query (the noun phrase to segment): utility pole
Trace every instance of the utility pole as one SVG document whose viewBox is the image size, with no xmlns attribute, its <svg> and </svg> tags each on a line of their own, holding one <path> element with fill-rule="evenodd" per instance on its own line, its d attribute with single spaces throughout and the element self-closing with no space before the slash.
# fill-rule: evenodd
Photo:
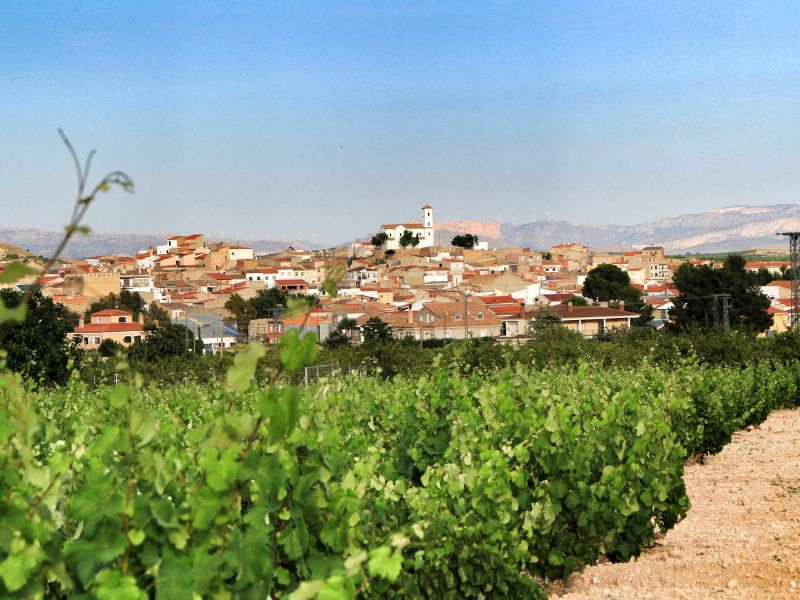
<svg viewBox="0 0 800 600">
<path fill-rule="evenodd" d="M 465 334 L 464 339 L 467 340 L 468 338 L 468 323 L 467 319 L 468 313 L 468 296 L 465 289 L 463 298 L 464 300 L 464 324 Z"/>
<path fill-rule="evenodd" d="M 783 232 L 778 234 L 789 238 L 789 252 L 791 267 L 791 294 L 792 306 L 790 320 L 790 329 L 796 333 L 800 328 L 800 322 L 798 322 L 798 315 L 800 315 L 800 232 Z"/>
<path fill-rule="evenodd" d="M 714 303 L 713 310 L 714 327 L 719 328 L 721 324 L 725 332 L 728 333 L 730 328 L 729 317 L 730 294 L 713 294 Z"/>
</svg>

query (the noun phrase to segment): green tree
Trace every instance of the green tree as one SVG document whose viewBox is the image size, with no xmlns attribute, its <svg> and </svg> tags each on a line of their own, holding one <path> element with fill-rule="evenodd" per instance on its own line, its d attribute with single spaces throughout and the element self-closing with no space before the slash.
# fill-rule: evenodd
<svg viewBox="0 0 800 600">
<path fill-rule="evenodd" d="M 113 357 L 119 352 L 124 350 L 123 346 L 119 343 L 112 339 L 106 337 L 100 344 L 97 350 L 100 356 L 107 357 Z"/>
<path fill-rule="evenodd" d="M 385 244 L 388 239 L 388 235 L 383 231 L 378 233 L 371 238 L 371 242 L 373 246 L 377 247 L 381 247 Z"/>
<path fill-rule="evenodd" d="M 552 253 L 548 251 L 542 254 L 542 258 L 543 260 L 552 261 Z"/>
<path fill-rule="evenodd" d="M 121 290 L 119 294 L 111 293 L 93 302 L 85 314 L 85 317 L 88 323 L 90 314 L 96 312 L 107 309 L 118 309 L 127 311 L 132 313 L 134 320 L 138 319 L 140 313 L 145 310 L 146 303 L 138 292 L 131 292 L 127 290 Z"/>
<path fill-rule="evenodd" d="M 197 353 L 202 353 L 202 340 L 195 341 L 193 332 L 182 325 L 176 324 L 170 324 L 164 327 L 153 330 L 142 340 L 136 342 L 130 347 L 128 352 L 131 360 L 152 363 L 164 357 L 177 356 L 186 356 L 191 350 Z"/>
<path fill-rule="evenodd" d="M 235 323 L 239 332 L 246 335 L 249 328 L 249 324 L 252 319 L 257 318 L 257 312 L 252 303 L 248 300 L 243 299 L 239 294 L 235 293 L 229 297 L 224 306 L 232 315 L 232 319 Z"/>
<path fill-rule="evenodd" d="M 617 306 L 623 301 L 626 310 L 638 313 L 640 317 L 635 321 L 635 325 L 644 326 L 652 319 L 653 308 L 642 300 L 642 292 L 632 286 L 628 274 L 615 265 L 607 264 L 602 264 L 590 270 L 583 285 L 582 296 L 602 302 L 609 302 Z"/>
<path fill-rule="evenodd" d="M 770 271 L 763 267 L 760 267 L 756 274 L 756 279 L 757 283 L 761 286 L 771 283 L 773 280 L 781 278 L 773 275 Z"/>
<path fill-rule="evenodd" d="M 62 384 L 69 378 L 68 366 L 70 359 L 75 359 L 81 354 L 76 345 L 68 341 L 67 334 L 73 331 L 72 313 L 62 305 L 42 295 L 40 291 L 34 291 L 27 297 L 27 312 L 23 322 L 7 325 L 6 333 L 0 345 L 7 353 L 6 359 L 8 368 L 40 382 Z M 0 293 L 0 300 L 9 308 L 18 307 L 22 301 L 24 294 L 10 289 L 2 289 Z"/>
<path fill-rule="evenodd" d="M 406 228 L 401 236 L 398 241 L 401 247 L 406 248 L 409 246 L 415 247 L 421 242 L 418 236 L 414 235 L 412 231 Z"/>
<path fill-rule="evenodd" d="M 338 348 L 350 345 L 350 337 L 338 329 L 337 329 L 330 333 L 323 343 L 323 347 L 331 349 Z"/>
<path fill-rule="evenodd" d="M 588 306 L 588 302 L 585 297 L 579 296 L 573 296 L 569 300 L 565 300 L 560 303 L 565 305 L 570 304 L 574 306 Z"/>
<path fill-rule="evenodd" d="M 362 328 L 365 344 L 371 344 L 387 342 L 393 339 L 392 327 L 378 317 L 372 317 L 366 321 Z"/>
<path fill-rule="evenodd" d="M 460 234 L 453 237 L 451 241 L 451 245 L 456 247 L 460 247 L 466 249 L 473 249 L 478 243 L 478 236 L 470 233 L 466 234 Z"/>
<path fill-rule="evenodd" d="M 553 329 L 561 326 L 562 322 L 560 318 L 552 307 L 546 305 L 540 307 L 532 317 L 528 319 L 527 334 L 529 338 L 538 338 Z"/>
<path fill-rule="evenodd" d="M 338 323 L 336 328 L 340 331 L 347 331 L 352 330 L 357 328 L 358 326 L 356 319 L 348 317 L 343 317 Z"/>
<path fill-rule="evenodd" d="M 288 294 L 275 288 L 265 288 L 257 292 L 249 301 L 255 310 L 256 318 L 265 318 L 274 316 L 274 312 L 279 309 L 286 309 Z"/>
<path fill-rule="evenodd" d="M 674 273 L 673 280 L 681 294 L 672 302 L 675 306 L 671 313 L 675 320 L 675 327 L 680 330 L 689 330 L 695 328 L 707 330 L 713 326 L 714 318 L 715 294 L 730 294 L 729 317 L 731 328 L 740 331 L 763 332 L 772 325 L 773 317 L 767 311 L 771 302 L 759 289 L 756 274 L 746 271 L 744 258 L 732 254 L 727 257 L 721 268 L 715 269 L 708 265 L 697 266 L 686 263 L 680 266 Z"/>
<path fill-rule="evenodd" d="M 172 322 L 166 309 L 162 308 L 157 302 L 153 301 L 148 306 L 144 320 L 146 326 L 153 324 L 159 327 L 164 327 Z"/>
</svg>

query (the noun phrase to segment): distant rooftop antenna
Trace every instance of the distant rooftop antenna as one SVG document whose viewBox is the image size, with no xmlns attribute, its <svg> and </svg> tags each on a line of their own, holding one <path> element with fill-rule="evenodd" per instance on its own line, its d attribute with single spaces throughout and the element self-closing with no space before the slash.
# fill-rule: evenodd
<svg viewBox="0 0 800 600">
<path fill-rule="evenodd" d="M 553 222 L 551 220 L 551 213 L 552 212 L 548 211 L 548 221 L 549 223 Z"/>
</svg>

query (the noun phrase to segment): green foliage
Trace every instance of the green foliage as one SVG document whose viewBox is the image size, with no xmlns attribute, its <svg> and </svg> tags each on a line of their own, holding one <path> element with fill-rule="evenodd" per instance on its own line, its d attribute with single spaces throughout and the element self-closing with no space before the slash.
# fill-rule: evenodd
<svg viewBox="0 0 800 600">
<path fill-rule="evenodd" d="M 183 356 L 191 352 L 201 353 L 203 349 L 201 340 L 195 341 L 193 332 L 181 324 L 171 324 L 148 331 L 146 336 L 140 341 L 135 342 L 128 350 L 128 354 L 132 362 L 139 362 L 152 363 L 166 357 Z"/>
<path fill-rule="evenodd" d="M 607 264 L 602 264 L 590 270 L 583 285 L 582 296 L 599 301 L 620 301 L 630 302 L 638 300 L 642 293 L 631 287 L 629 275 L 615 265 Z"/>
<path fill-rule="evenodd" d="M 248 331 L 250 321 L 256 317 L 258 313 L 252 302 L 244 299 L 237 293 L 233 293 L 224 304 L 224 308 L 230 312 L 235 323 L 238 331 L 246 335 Z"/>
<path fill-rule="evenodd" d="M 325 347 L 331 349 L 349 346 L 351 341 L 351 338 L 340 330 L 336 329 L 330 334 L 327 337 L 323 343 Z"/>
<path fill-rule="evenodd" d="M 4 266 L 3 270 L 0 274 L 0 283 L 5 284 L 13 284 L 27 276 L 36 274 L 36 271 L 19 262 L 13 262 Z"/>
<path fill-rule="evenodd" d="M 614 305 L 624 301 L 626 310 L 637 312 L 640 316 L 635 323 L 638 326 L 645 326 L 652 318 L 653 308 L 642 300 L 642 292 L 632 286 L 628 274 L 615 265 L 607 264 L 602 264 L 590 270 L 583 285 L 582 295 L 587 298 L 591 298 L 597 301 L 614 303 Z"/>
<path fill-rule="evenodd" d="M 5 336 L 0 342 L 0 347 L 6 351 L 7 367 L 41 383 L 64 383 L 69 376 L 68 362 L 78 358 L 79 350 L 67 340 L 67 336 L 73 329 L 71 314 L 63 305 L 54 302 L 37 291 L 32 292 L 28 297 L 27 306 L 22 304 L 23 294 L 9 289 L 0 290 L 0 306 L 5 306 L 10 314 L 6 314 L 5 320 L 17 322 L 12 325 L 7 322 L 4 328 Z M 18 321 L 18 315 L 25 315 Z"/>
<path fill-rule="evenodd" d="M 372 317 L 365 322 L 362 328 L 363 333 L 364 343 L 368 345 L 373 345 L 377 343 L 383 343 L 392 339 L 392 327 L 378 317 Z"/>
<path fill-rule="evenodd" d="M 159 306 L 157 302 L 154 301 L 149 304 L 145 313 L 144 322 L 146 327 L 151 326 L 164 327 L 170 324 L 171 320 L 167 311 L 167 310 Z"/>
<path fill-rule="evenodd" d="M 729 315 L 731 328 L 742 331 L 761 332 L 772 326 L 773 316 L 765 311 L 770 306 L 770 300 L 759 290 L 757 274 L 746 271 L 745 260 L 740 256 L 731 254 L 726 259 L 722 268 L 716 269 L 706 265 L 695 266 L 687 263 L 680 266 L 675 272 L 673 278 L 676 286 L 680 291 L 680 296 L 673 301 L 675 308 L 670 311 L 675 320 L 675 328 L 686 331 L 692 328 L 707 330 L 713 326 L 714 294 L 731 294 Z"/>
<path fill-rule="evenodd" d="M 451 245 L 456 247 L 460 247 L 466 249 L 473 249 L 478 243 L 478 236 L 470 233 L 465 234 L 459 234 L 453 237 L 451 241 Z"/>
<path fill-rule="evenodd" d="M 560 327 L 562 322 L 552 307 L 546 305 L 540 307 L 536 312 L 535 316 L 529 319 L 527 328 L 529 337 L 534 339 L 539 338 L 554 328 Z"/>
<path fill-rule="evenodd" d="M 131 292 L 127 290 L 121 290 L 119 294 L 111 293 L 94 301 L 84 315 L 86 322 L 90 321 L 90 316 L 92 313 L 107 309 L 119 309 L 132 313 L 134 320 L 137 320 L 140 314 L 144 313 L 147 319 L 147 304 L 138 292 Z"/>
<path fill-rule="evenodd" d="M 371 244 L 376 247 L 381 247 L 385 244 L 388 239 L 388 235 L 384 232 L 379 232 L 371 238 Z"/>
<path fill-rule="evenodd" d="M 413 234 L 413 232 L 409 229 L 405 229 L 403 233 L 398 240 L 399 245 L 404 248 L 407 248 L 408 246 L 415 247 L 420 244 L 420 238 Z"/>
<path fill-rule="evenodd" d="M 117 353 L 125 351 L 122 345 L 114 340 L 109 338 L 105 338 L 100 344 L 97 350 L 101 357 L 114 357 Z"/>
<path fill-rule="evenodd" d="M 686 454 L 719 451 L 737 428 L 761 422 L 776 406 L 797 403 L 800 366 L 765 360 L 744 368 L 702 365 L 692 358 L 662 369 L 646 363 L 600 367 L 599 361 L 537 370 L 511 363 L 524 355 L 501 350 L 495 342 L 449 344 L 428 375 L 395 378 L 391 386 L 373 377 L 328 382 L 307 389 L 292 387 L 278 376 L 265 388 L 253 380 L 267 353 L 259 344 L 237 354 L 224 386 L 137 387 L 137 383 L 90 391 L 76 378 L 60 389 L 27 393 L 16 375 L 0 374 L 0 515 L 0 597 L 190 598 L 194 597 L 291 598 L 422 597 L 450 598 L 505 597 L 545 598 L 535 581 L 565 576 L 599 559 L 626 560 L 654 543 L 656 531 L 671 529 L 689 507 L 682 478 Z M 294 333 L 280 346 L 284 369 L 298 369 L 314 360 L 316 339 Z M 646 330 L 625 341 L 629 346 L 655 344 L 653 334 Z M 548 338 L 529 345 L 534 348 L 557 343 Z M 417 348 L 397 342 L 380 346 Z"/>
</svg>

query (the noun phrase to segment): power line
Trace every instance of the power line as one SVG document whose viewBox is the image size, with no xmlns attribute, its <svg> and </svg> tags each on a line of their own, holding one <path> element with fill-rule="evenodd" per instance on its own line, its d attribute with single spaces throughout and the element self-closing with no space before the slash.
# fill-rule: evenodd
<svg viewBox="0 0 800 600">
<path fill-rule="evenodd" d="M 796 332 L 800 327 L 798 320 L 798 314 L 800 314 L 800 231 L 778 233 L 778 235 L 789 237 L 791 270 L 791 296 L 792 306 L 790 320 L 790 328 Z"/>
</svg>

